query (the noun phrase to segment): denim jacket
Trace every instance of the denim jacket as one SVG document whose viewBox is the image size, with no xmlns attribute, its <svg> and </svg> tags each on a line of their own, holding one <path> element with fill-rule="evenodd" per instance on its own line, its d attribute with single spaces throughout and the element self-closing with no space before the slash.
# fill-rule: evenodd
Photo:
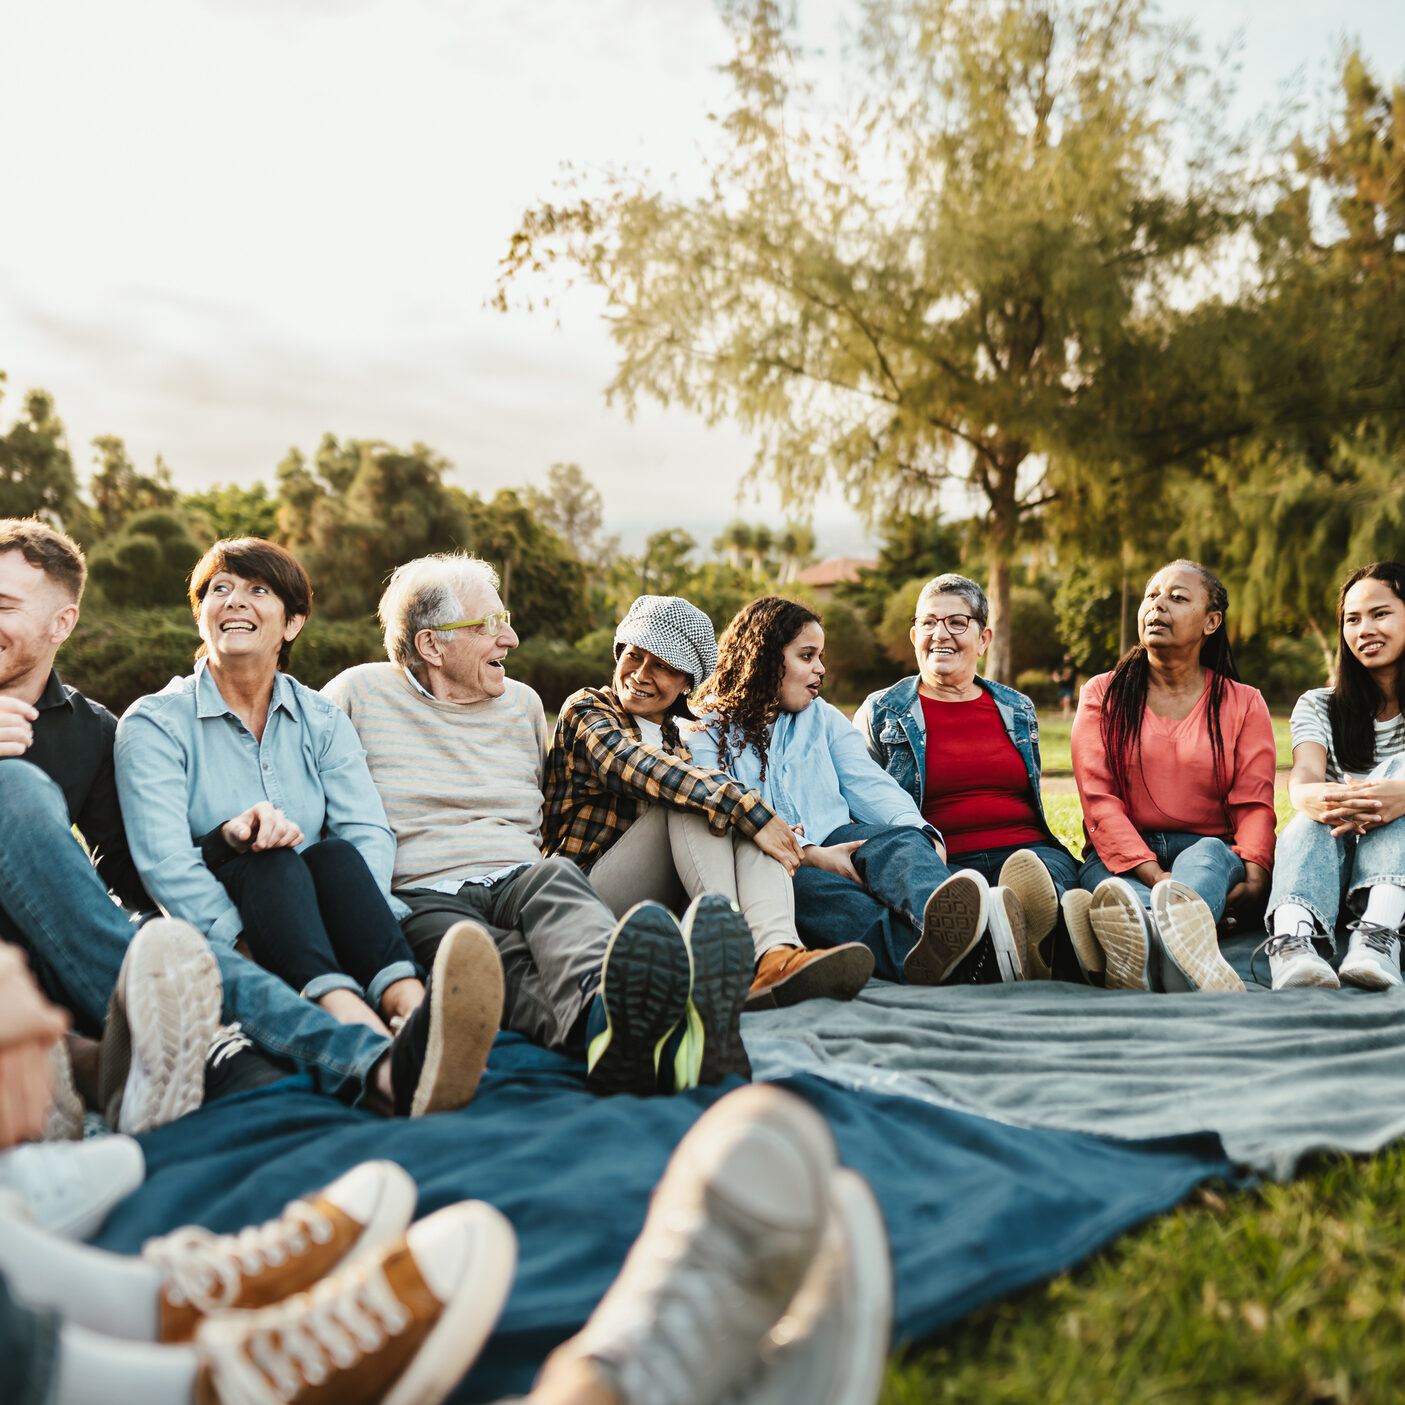
<svg viewBox="0 0 1405 1405">
<path fill-rule="evenodd" d="M 921 809 L 925 779 L 925 718 L 918 692 L 919 675 L 908 676 L 886 690 L 870 693 L 853 719 L 873 759 L 895 779 Z M 993 698 L 1005 730 L 1025 766 L 1034 802 L 1044 829 L 1049 830 L 1040 792 L 1041 769 L 1037 713 L 1031 699 L 1014 689 L 977 675 L 974 682 Z M 1059 843 L 1049 831 L 1050 843 Z"/>
</svg>

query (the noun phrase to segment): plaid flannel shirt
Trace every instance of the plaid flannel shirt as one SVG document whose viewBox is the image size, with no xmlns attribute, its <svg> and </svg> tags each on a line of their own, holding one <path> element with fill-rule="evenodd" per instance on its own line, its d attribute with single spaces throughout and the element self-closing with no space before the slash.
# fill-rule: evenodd
<svg viewBox="0 0 1405 1405">
<path fill-rule="evenodd" d="M 588 870 L 629 827 L 649 802 L 705 815 L 711 832 L 723 835 L 732 825 L 751 838 L 774 817 L 758 792 L 744 788 L 725 772 L 695 767 L 671 717 L 663 723 L 665 750 L 643 741 L 637 724 L 609 687 L 582 689 L 565 700 L 546 757 L 543 841 L 547 856 L 564 855 Z"/>
</svg>

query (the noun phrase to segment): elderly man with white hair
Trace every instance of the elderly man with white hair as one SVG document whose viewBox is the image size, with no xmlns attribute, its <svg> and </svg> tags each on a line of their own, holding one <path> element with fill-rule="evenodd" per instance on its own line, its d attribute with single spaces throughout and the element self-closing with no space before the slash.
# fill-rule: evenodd
<svg viewBox="0 0 1405 1405">
<path fill-rule="evenodd" d="M 547 736 L 543 706 L 535 691 L 507 676 L 506 661 L 518 642 L 491 564 L 464 554 L 446 554 L 413 560 L 396 570 L 379 604 L 389 662 L 356 666 L 331 681 L 323 691 L 348 714 L 360 738 L 398 844 L 392 888 L 411 910 L 403 926 L 418 960 L 429 961 L 444 933 L 459 919 L 479 921 L 497 940 L 507 983 L 503 1025 L 553 1049 L 586 1052 L 588 1082 L 596 1091 L 646 1094 L 751 1074 L 738 1027 L 754 964 L 749 928 L 733 904 L 715 894 L 692 903 L 681 924 L 658 903 L 639 903 L 617 921 L 576 864 L 542 855 L 543 773 Z"/>
</svg>

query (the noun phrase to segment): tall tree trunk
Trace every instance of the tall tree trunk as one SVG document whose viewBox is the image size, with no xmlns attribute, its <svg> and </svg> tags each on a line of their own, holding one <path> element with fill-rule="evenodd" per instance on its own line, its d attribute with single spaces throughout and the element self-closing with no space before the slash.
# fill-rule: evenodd
<svg viewBox="0 0 1405 1405">
<path fill-rule="evenodd" d="M 1305 622 L 1314 637 L 1322 654 L 1324 666 L 1324 674 L 1330 687 L 1334 684 L 1337 659 L 1336 643 L 1325 635 L 1314 617 L 1308 616 Z"/>
<path fill-rule="evenodd" d="M 994 632 L 984 672 L 986 677 L 1007 684 L 1014 683 L 1010 599 L 1012 563 L 1015 552 L 1018 522 L 1017 475 L 1019 464 L 1015 462 L 994 464 L 990 472 L 990 531 L 989 538 L 991 561 L 988 594 L 991 606 L 990 626 Z"/>
</svg>

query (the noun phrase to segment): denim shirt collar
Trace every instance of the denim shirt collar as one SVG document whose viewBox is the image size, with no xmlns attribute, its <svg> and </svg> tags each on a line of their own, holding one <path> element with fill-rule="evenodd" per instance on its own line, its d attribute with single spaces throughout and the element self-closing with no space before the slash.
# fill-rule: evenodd
<svg viewBox="0 0 1405 1405">
<path fill-rule="evenodd" d="M 197 718 L 204 719 L 235 714 L 223 698 L 215 680 L 208 670 L 208 658 L 202 657 L 196 661 L 194 671 Z M 300 717 L 294 686 L 287 675 L 280 670 L 275 675 L 269 710 L 282 709 L 294 720 Z"/>
</svg>

